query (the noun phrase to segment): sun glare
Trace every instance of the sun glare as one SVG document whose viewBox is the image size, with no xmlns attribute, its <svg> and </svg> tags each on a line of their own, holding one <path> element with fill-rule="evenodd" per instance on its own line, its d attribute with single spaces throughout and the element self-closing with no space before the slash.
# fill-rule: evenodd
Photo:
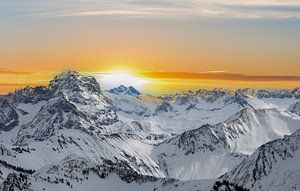
<svg viewBox="0 0 300 191">
<path fill-rule="evenodd" d="M 100 84 L 104 89 L 108 89 L 122 85 L 128 86 L 132 86 L 139 89 L 142 89 L 144 84 L 148 83 L 148 80 L 144 78 L 138 76 L 126 71 L 110 71 L 110 72 L 98 74 L 97 78 Z"/>
</svg>

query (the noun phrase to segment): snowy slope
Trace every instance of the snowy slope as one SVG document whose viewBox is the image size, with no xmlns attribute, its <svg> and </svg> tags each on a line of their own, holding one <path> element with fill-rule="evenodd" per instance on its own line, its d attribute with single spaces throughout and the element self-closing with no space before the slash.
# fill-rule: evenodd
<svg viewBox="0 0 300 191">
<path fill-rule="evenodd" d="M 297 102 L 296 103 L 291 105 L 288 109 L 288 111 L 297 115 L 300 116 L 300 102 L 299 101 Z"/>
<path fill-rule="evenodd" d="M 110 99 L 111 99 L 114 106 L 119 112 L 124 113 L 128 115 L 139 116 L 150 116 L 152 113 L 152 108 L 156 106 L 150 102 L 146 102 L 142 100 L 138 97 L 136 97 L 129 95 L 117 95 L 105 92 L 105 94 L 104 95 Z"/>
<path fill-rule="evenodd" d="M 220 180 L 226 180 L 230 182 L 235 183 L 251 190 L 278 191 L 284 190 L 288 191 L 293 190 L 300 190 L 300 165 L 299 161 L 300 157 L 300 129 L 293 134 L 285 137 L 285 138 L 276 140 L 263 145 L 249 157 L 241 162 L 241 163 L 232 170 L 224 175 Z"/>
<path fill-rule="evenodd" d="M 25 180 L 17 180 L 21 176 L 16 173 L 15 176 L 14 181 L 6 181 L 13 173 L 10 174 L 1 187 L 12 187 L 16 188 L 21 185 L 24 187 L 24 181 L 28 182 L 26 185 L 28 189 L 37 190 L 47 190 L 51 191 L 55 190 L 59 191 L 74 190 L 99 190 L 97 189 L 115 191 L 119 190 L 130 191 L 146 190 L 151 191 L 156 190 L 167 191 L 179 191 L 183 190 L 192 191 L 197 190 L 202 191 L 209 190 L 213 184 L 213 180 L 193 181 L 186 181 L 186 182 L 165 178 L 159 178 L 140 174 L 130 167 L 123 163 L 118 164 L 108 160 L 101 164 L 95 163 L 94 161 L 74 155 L 70 155 L 58 162 L 44 167 L 31 174 L 25 174 Z"/>
<path fill-rule="evenodd" d="M 220 130 L 221 129 L 225 132 L 227 139 L 232 151 L 246 154 L 250 154 L 256 150 L 259 146 L 270 141 L 279 138 L 281 138 L 285 135 L 289 135 L 299 129 L 300 120 L 299 116 L 294 115 L 277 109 L 264 109 L 256 110 L 248 108 L 239 112 L 224 122 L 217 125 L 216 124 L 216 128 Z"/>
<path fill-rule="evenodd" d="M 219 89 L 213 90 L 200 90 L 195 92 L 189 91 L 171 95 L 166 95 L 148 100 L 143 98 L 143 95 L 136 97 L 128 95 L 118 95 L 109 93 L 105 93 L 105 96 L 109 97 L 118 109 L 117 113 L 126 118 L 133 119 L 140 122 L 143 121 L 150 125 L 150 129 L 160 129 L 165 133 L 170 135 L 183 133 L 183 132 L 194 129 L 202 125 L 207 124 L 213 125 L 225 121 L 234 114 L 245 108 L 253 108 L 258 110 L 263 109 L 271 109 L 275 108 L 279 110 L 285 110 L 299 98 L 296 89 L 292 90 L 264 91 L 268 96 L 263 96 L 260 90 L 245 89 L 234 91 Z"/>
<path fill-rule="evenodd" d="M 1 157 L 5 160 L 9 160 L 11 165 L 20 166 L 29 169 L 38 169 L 42 167 L 59 161 L 72 154 L 75 154 L 81 157 L 85 157 L 89 159 L 98 162 L 100 165 L 105 160 L 109 160 L 115 162 L 124 162 L 139 173 L 156 177 L 166 177 L 160 169 L 158 165 L 149 157 L 153 146 L 143 142 L 134 136 L 114 134 L 109 136 L 93 135 L 87 133 L 83 133 L 79 130 L 66 130 L 52 137 L 45 141 L 32 143 L 26 147 L 13 146 L 10 148 L 15 150 L 21 148 L 26 149 L 26 152 L 15 153 L 16 156 L 13 158 L 6 156 Z"/>
<path fill-rule="evenodd" d="M 224 134 L 214 130 L 214 127 L 208 125 L 204 125 L 197 129 L 186 132 L 159 145 L 153 151 L 152 155 L 157 158 L 157 162 L 169 177 L 183 180 L 204 179 L 210 179 L 215 178 L 223 174 L 232 168 L 242 160 L 242 159 L 247 156 L 239 154 L 231 153 L 229 145 L 226 141 Z"/>
<path fill-rule="evenodd" d="M 216 178 L 231 169 L 241 161 L 246 155 L 251 154 L 261 145 L 278 138 L 291 134 L 300 128 L 300 119 L 298 116 L 275 109 L 266 109 L 258 110 L 247 108 L 235 114 L 227 120 L 214 126 L 204 125 L 197 129 L 188 131 L 159 145 L 152 154 L 157 157 L 158 163 L 168 176 L 175 178 L 184 180 Z"/>
<path fill-rule="evenodd" d="M 19 121 L 18 125 L 9 131 L 0 131 L 0 142 L 4 144 L 10 145 L 15 143 L 18 137 L 18 133 L 19 133 L 21 127 L 26 124 L 33 120 L 33 118 L 37 115 L 41 108 L 46 102 L 45 101 L 41 101 L 37 103 L 21 103 L 19 104 L 15 107 L 18 114 L 18 121 Z"/>
<path fill-rule="evenodd" d="M 300 89 L 288 90 L 260 90 L 244 89 L 235 91 L 222 89 L 190 91 L 157 97 L 142 94 L 132 87 L 118 87 L 108 91 L 102 91 L 95 78 L 82 75 L 74 71 L 67 71 L 58 75 L 50 82 L 49 86 L 27 87 L 0 98 L 0 187 L 4 189 L 12 187 L 16 190 L 21 188 L 39 190 L 91 190 L 101 187 L 107 190 L 166 190 L 174 191 L 185 190 L 210 190 L 216 178 L 232 170 L 263 144 L 278 138 L 294 133 L 300 126 L 300 117 L 297 113 L 297 101 L 300 97 Z"/>
</svg>

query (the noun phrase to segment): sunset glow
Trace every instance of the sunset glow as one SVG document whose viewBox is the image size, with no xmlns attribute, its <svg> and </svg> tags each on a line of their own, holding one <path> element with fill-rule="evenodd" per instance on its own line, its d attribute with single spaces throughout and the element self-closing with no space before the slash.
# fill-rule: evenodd
<svg viewBox="0 0 300 191">
<path fill-rule="evenodd" d="M 136 75 L 132 74 L 128 72 L 120 71 L 111 71 L 111 72 L 96 74 L 95 75 L 99 82 L 102 86 L 102 88 L 107 89 L 114 87 L 121 86 L 119 85 L 131 86 L 135 87 L 139 89 L 143 89 L 146 84 L 150 83 L 150 80 L 145 78 L 140 77 Z"/>
<path fill-rule="evenodd" d="M 180 91 L 184 89 L 212 88 L 216 87 L 241 88 L 247 86 L 257 88 L 261 87 L 274 88 L 289 88 L 300 85 L 299 81 L 300 71 L 300 37 L 300 1 L 289 0 L 285 1 L 270 0 L 228 1 L 224 0 L 208 1 L 145 1 L 85 1 L 76 0 L 71 2 L 66 0 L 60 1 L 56 0 L 46 3 L 36 0 L 25 3 L 14 0 L 0 2 L 0 93 L 3 94 L 24 86 L 47 85 L 54 75 L 64 70 L 74 70 L 92 75 L 102 73 L 105 77 L 98 80 L 107 88 L 105 84 L 114 85 L 120 82 L 135 85 L 149 93 Z M 123 75 L 124 71 L 131 75 Z"/>
<path fill-rule="evenodd" d="M 125 71 L 84 72 L 82 73 L 96 77 L 103 90 L 105 90 L 122 85 L 129 86 L 133 86 L 145 93 L 153 94 L 157 95 L 167 93 L 174 93 L 180 91 L 203 89 L 223 88 L 232 89 L 246 88 L 249 87 L 259 89 L 259 88 L 278 89 L 285 88 L 289 89 L 300 86 L 300 77 L 294 76 L 257 76 L 234 74 L 225 72 L 219 73 L 204 72 L 198 73 L 188 73 L 166 72 L 154 72 L 146 71 L 134 72 L 129 70 Z M 29 86 L 48 85 L 50 80 L 58 73 L 54 72 L 34 72 L 32 73 L 6 74 L 0 74 L 0 93 L 5 94 L 3 93 L 11 92 L 22 87 Z"/>
</svg>

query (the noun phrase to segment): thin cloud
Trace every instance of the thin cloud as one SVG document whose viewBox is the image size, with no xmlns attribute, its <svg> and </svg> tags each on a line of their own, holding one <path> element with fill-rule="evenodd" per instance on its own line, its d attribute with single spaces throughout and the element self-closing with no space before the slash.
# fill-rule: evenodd
<svg viewBox="0 0 300 191">
<path fill-rule="evenodd" d="M 25 71 L 11 70 L 7 70 L 4 68 L 0 68 L 0 74 L 13 75 L 23 75 L 32 74 L 32 72 Z"/>
<path fill-rule="evenodd" d="M 143 72 L 142 75 L 146 77 L 153 78 L 157 78 L 184 79 L 215 80 L 221 80 L 242 81 L 299 81 L 300 83 L 300 76 L 270 76 L 250 75 L 236 74 L 232 73 L 220 72 L 212 72 L 196 73 L 176 72 Z"/>
<path fill-rule="evenodd" d="M 41 86 L 46 84 L 40 83 L 29 83 L 31 84 L 25 83 L 0 83 L 0 89 L 1 87 L 1 86 L 10 87 L 20 87 L 33 86 L 31 87 L 37 86 Z"/>
<path fill-rule="evenodd" d="M 225 73 L 229 71 L 226 70 L 214 70 L 210 71 L 200 72 L 201 73 L 205 73 L 203 74 L 208 73 Z"/>
<path fill-rule="evenodd" d="M 296 0 L 288 0 L 284 1 L 274 0 L 194 0 L 175 0 L 171 1 L 167 0 L 52 0 L 46 1 L 34 0 L 24 3 L 15 0 L 11 0 L 11 2 L 7 2 L 4 7 L 14 8 L 17 7 L 14 11 L 22 16 L 51 17 L 85 17 L 89 16 L 108 17 L 131 17 L 170 18 L 197 18 L 201 17 L 242 18 L 268 18 L 272 19 L 285 18 L 300 18 L 300 2 Z"/>
</svg>

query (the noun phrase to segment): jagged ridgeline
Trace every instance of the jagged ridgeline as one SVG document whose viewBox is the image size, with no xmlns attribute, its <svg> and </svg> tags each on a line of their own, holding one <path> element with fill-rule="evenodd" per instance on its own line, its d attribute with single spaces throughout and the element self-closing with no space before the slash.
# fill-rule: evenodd
<svg viewBox="0 0 300 191">
<path fill-rule="evenodd" d="M 74 71 L 67 71 L 57 75 L 47 86 L 22 88 L 0 98 L 0 190 L 29 190 L 38 191 L 43 190 L 56 191 L 81 190 L 91 191 L 100 189 L 114 191 L 124 190 L 137 191 L 191 191 L 224 190 L 261 190 L 265 191 L 282 190 L 300 190 L 299 139 L 300 118 L 299 113 L 300 89 L 284 90 L 255 90 L 251 89 L 231 90 L 222 89 L 189 91 L 170 95 L 154 96 L 143 93 L 131 86 L 122 85 L 106 90 L 102 90 L 98 81 L 93 77 L 80 74 Z"/>
</svg>

